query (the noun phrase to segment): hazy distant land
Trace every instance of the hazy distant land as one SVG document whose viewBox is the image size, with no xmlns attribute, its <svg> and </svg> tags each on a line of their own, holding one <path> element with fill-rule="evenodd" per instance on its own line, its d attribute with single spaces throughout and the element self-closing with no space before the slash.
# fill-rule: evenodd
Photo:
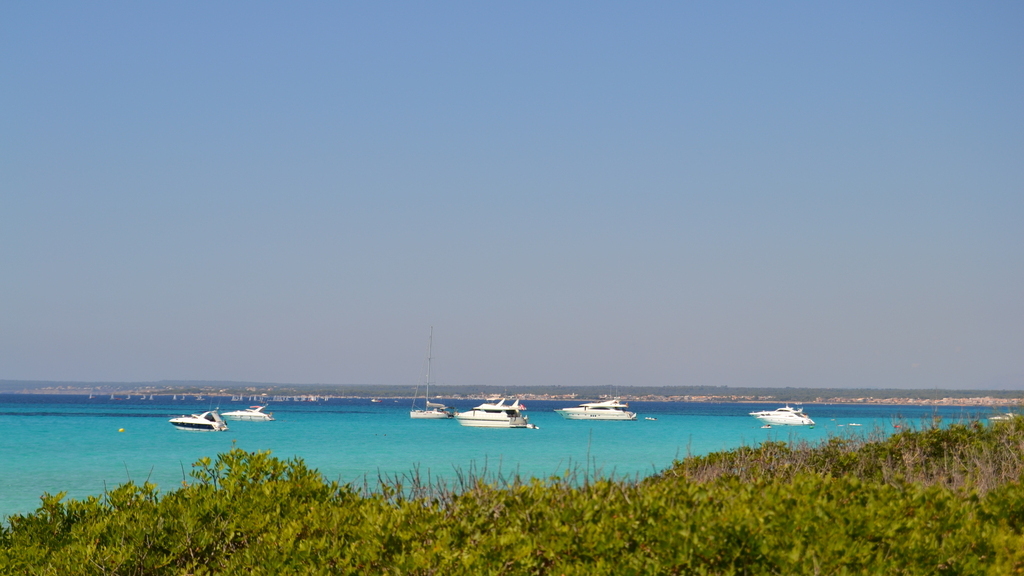
<svg viewBox="0 0 1024 576">
<path fill-rule="evenodd" d="M 512 396 L 524 399 L 593 399 L 613 396 L 636 401 L 859 403 L 970 405 L 1015 405 L 1024 401 L 1024 390 L 994 390 L 831 388 L 771 388 L 708 386 L 624 386 L 616 388 L 607 386 L 525 386 L 511 387 L 431 385 L 431 397 L 455 399 L 472 399 L 499 396 Z M 408 385 L 338 384 L 291 384 L 221 381 L 91 382 L 72 382 L 0 380 L 0 393 L 71 394 L 166 394 L 240 395 L 247 397 L 290 397 L 407 398 L 412 396 L 417 387 Z"/>
</svg>

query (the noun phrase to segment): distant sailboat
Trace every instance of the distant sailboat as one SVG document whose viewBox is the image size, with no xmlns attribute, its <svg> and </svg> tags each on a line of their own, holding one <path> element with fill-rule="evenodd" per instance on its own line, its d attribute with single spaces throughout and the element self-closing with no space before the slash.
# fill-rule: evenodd
<svg viewBox="0 0 1024 576">
<path fill-rule="evenodd" d="M 412 408 L 410 412 L 410 418 L 417 419 L 448 419 L 454 416 L 453 412 L 443 404 L 435 403 L 429 401 L 429 387 L 431 375 L 432 345 L 432 326 L 431 328 L 428 344 L 426 382 L 425 401 L 425 409 L 416 409 L 416 402 L 417 398 L 414 396 Z"/>
</svg>

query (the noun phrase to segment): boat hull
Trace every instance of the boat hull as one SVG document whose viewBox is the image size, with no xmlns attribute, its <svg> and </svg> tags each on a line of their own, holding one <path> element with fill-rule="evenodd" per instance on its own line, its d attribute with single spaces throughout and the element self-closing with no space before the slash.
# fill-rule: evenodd
<svg viewBox="0 0 1024 576">
<path fill-rule="evenodd" d="M 225 425 L 218 426 L 214 424 L 207 424 L 191 422 L 175 422 L 173 421 L 170 423 L 180 430 L 193 431 L 227 431 L 227 426 Z"/>
<path fill-rule="evenodd" d="M 531 426 L 526 418 L 521 416 L 507 417 L 503 416 L 499 417 L 494 417 L 484 414 L 473 414 L 473 412 L 467 412 L 455 416 L 460 425 L 470 427 L 499 428 L 527 428 Z"/>
<path fill-rule="evenodd" d="M 415 410 L 410 412 L 410 418 L 415 419 L 448 419 L 453 417 L 452 413 L 434 410 L 429 411 L 421 410 Z"/>
<path fill-rule="evenodd" d="M 636 421 L 636 414 L 631 412 L 614 412 L 600 413 L 596 411 L 575 411 L 570 408 L 565 410 L 554 410 L 558 413 L 565 419 L 572 420 L 590 420 L 613 421 Z"/>
<path fill-rule="evenodd" d="M 779 417 L 772 416 L 754 416 L 759 420 L 767 424 L 776 425 L 800 426 L 809 425 L 814 425 L 814 421 L 809 418 Z"/>
<path fill-rule="evenodd" d="M 254 415 L 241 415 L 223 414 L 221 415 L 225 420 L 248 421 L 271 421 L 275 419 L 267 415 L 262 415 L 258 416 Z"/>
</svg>

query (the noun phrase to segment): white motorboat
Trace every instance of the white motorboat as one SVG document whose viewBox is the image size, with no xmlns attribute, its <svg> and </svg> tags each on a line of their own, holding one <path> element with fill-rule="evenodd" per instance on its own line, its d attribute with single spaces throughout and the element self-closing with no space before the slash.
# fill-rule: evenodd
<svg viewBox="0 0 1024 576">
<path fill-rule="evenodd" d="M 501 428 L 528 428 L 537 429 L 535 425 L 529 423 L 528 418 L 521 413 L 527 409 L 516 400 L 507 405 L 505 399 L 500 399 L 497 403 L 484 403 L 466 412 L 462 412 L 454 415 L 455 419 L 463 426 Z"/>
<path fill-rule="evenodd" d="M 635 421 L 637 418 L 635 413 L 627 410 L 628 404 L 617 398 L 608 401 L 584 403 L 576 407 L 554 410 L 564 418 L 571 420 L 603 420 L 626 421 Z"/>
<path fill-rule="evenodd" d="M 208 411 L 201 414 L 171 418 L 169 422 L 176 427 L 183 430 L 206 431 L 225 431 L 228 429 L 227 425 L 216 411 Z"/>
<path fill-rule="evenodd" d="M 249 421 L 270 421 L 274 420 L 272 413 L 264 412 L 267 406 L 252 406 L 246 409 L 222 413 L 222 416 L 227 419 Z"/>
<path fill-rule="evenodd" d="M 416 408 L 416 402 L 418 398 L 418 389 L 414 396 L 412 407 L 410 413 L 410 418 L 415 419 L 448 419 L 454 416 L 453 410 L 443 404 L 435 403 L 429 401 L 429 386 L 431 382 L 432 336 L 432 328 L 431 326 L 428 342 L 426 380 L 426 387 L 424 401 L 426 406 L 422 409 Z"/>
<path fill-rule="evenodd" d="M 803 413 L 802 408 L 794 408 L 787 405 L 774 410 L 768 410 L 751 412 L 750 415 L 768 424 L 779 425 L 814 425 L 814 421 L 810 417 Z"/>
</svg>

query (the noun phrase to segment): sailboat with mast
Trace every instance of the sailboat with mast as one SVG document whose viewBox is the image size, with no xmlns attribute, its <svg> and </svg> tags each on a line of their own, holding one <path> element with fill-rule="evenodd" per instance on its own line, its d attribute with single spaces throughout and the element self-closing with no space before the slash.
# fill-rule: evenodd
<svg viewBox="0 0 1024 576">
<path fill-rule="evenodd" d="M 425 406 L 423 410 L 416 407 L 416 402 L 418 398 L 418 392 L 414 395 L 412 408 L 410 412 L 410 418 L 417 419 L 448 419 L 454 416 L 453 410 L 442 404 L 436 403 L 429 401 L 429 386 L 431 382 L 432 340 L 432 326 L 428 342 L 426 381 L 426 389 L 424 398 Z"/>
</svg>

